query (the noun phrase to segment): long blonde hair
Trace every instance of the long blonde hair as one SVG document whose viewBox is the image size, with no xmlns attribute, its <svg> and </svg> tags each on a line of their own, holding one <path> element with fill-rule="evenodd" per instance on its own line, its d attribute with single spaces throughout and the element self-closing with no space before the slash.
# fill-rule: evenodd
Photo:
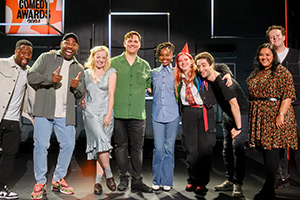
<svg viewBox="0 0 300 200">
<path fill-rule="evenodd" d="M 85 62 L 85 67 L 90 68 L 88 69 L 93 70 L 95 67 L 94 59 L 93 58 L 97 52 L 101 51 L 105 51 L 107 56 L 106 55 L 106 60 L 104 68 L 104 72 L 106 75 L 106 73 L 110 67 L 111 63 L 110 58 L 109 49 L 105 46 L 96 46 L 94 47 L 90 50 L 90 54 L 88 60 L 87 58 L 87 62 Z"/>
</svg>

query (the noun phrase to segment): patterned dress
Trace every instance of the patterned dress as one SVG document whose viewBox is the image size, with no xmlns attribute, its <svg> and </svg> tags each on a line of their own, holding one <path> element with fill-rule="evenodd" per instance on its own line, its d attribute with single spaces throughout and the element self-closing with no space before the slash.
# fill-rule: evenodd
<svg viewBox="0 0 300 200">
<path fill-rule="evenodd" d="M 292 105 L 289 108 L 287 112 L 284 116 L 284 126 L 281 130 L 276 127 L 276 118 L 279 113 L 279 109 L 282 101 L 288 98 L 295 100 L 295 91 L 291 73 L 284 67 L 280 65 L 277 68 L 276 72 L 272 75 L 270 70 L 261 70 L 256 76 L 249 80 L 248 85 L 250 103 L 249 122 L 249 141 L 251 147 L 261 148 L 269 150 L 275 148 L 282 148 L 289 147 L 297 150 L 297 135 L 296 122 Z M 263 100 L 263 98 L 275 98 L 280 99 L 277 101 Z"/>
<path fill-rule="evenodd" d="M 114 68 L 110 68 L 105 75 L 104 72 L 96 84 L 92 80 L 92 71 L 89 69 L 85 70 L 85 85 L 87 93 L 86 94 L 85 101 L 86 105 L 83 111 L 83 120 L 85 128 L 86 134 L 87 144 L 86 148 L 87 158 L 89 160 L 93 159 L 98 160 L 98 152 L 109 151 L 112 149 L 111 143 L 111 139 L 114 125 L 113 115 L 112 113 L 111 119 L 111 123 L 109 127 L 104 127 L 103 123 L 103 119 L 107 113 L 108 107 L 108 79 L 111 74 L 116 72 Z"/>
</svg>

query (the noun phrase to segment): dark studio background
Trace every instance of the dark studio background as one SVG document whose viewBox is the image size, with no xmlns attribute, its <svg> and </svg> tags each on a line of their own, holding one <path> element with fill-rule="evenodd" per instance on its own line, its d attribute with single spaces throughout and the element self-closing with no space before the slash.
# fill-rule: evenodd
<svg viewBox="0 0 300 200">
<path fill-rule="evenodd" d="M 79 38 L 79 49 L 77 58 L 83 65 L 86 60 L 92 47 L 98 45 L 108 45 L 108 17 L 109 11 L 116 12 L 170 12 L 170 40 L 175 46 L 175 56 L 181 51 L 185 43 L 188 42 L 190 53 L 194 56 L 203 51 L 208 51 L 214 56 L 217 62 L 226 62 L 235 73 L 235 77 L 247 95 L 247 88 L 245 80 L 253 69 L 253 60 L 258 46 L 267 41 L 265 31 L 270 25 L 280 25 L 285 26 L 285 0 L 215 0 L 215 16 L 214 37 L 211 37 L 211 0 L 65 0 L 64 33 L 75 32 Z M 186 169 L 185 153 L 181 143 L 182 127 L 180 123 L 175 148 L 174 188 L 168 193 L 162 191 L 150 194 L 128 191 L 124 192 L 109 192 L 105 185 L 103 196 L 94 195 L 95 161 L 86 161 L 86 141 L 81 106 L 75 106 L 76 114 L 76 145 L 66 179 L 75 190 L 75 194 L 71 196 L 50 192 L 50 187 L 47 191 L 47 195 L 44 199 L 94 200 L 99 199 L 179 199 L 197 199 L 232 200 L 231 191 L 225 192 L 215 192 L 214 186 L 224 180 L 226 171 L 224 165 L 222 156 L 223 146 L 223 136 L 221 123 L 222 115 L 221 109 L 216 106 L 216 119 L 217 141 L 214 151 L 211 178 L 206 197 L 185 191 L 187 174 Z M 123 45 L 124 34 L 132 30 L 138 31 L 142 37 L 142 45 L 138 55 L 150 63 L 152 68 L 158 67 L 159 63 L 155 62 L 154 49 L 158 44 L 167 41 L 167 16 L 112 16 L 112 57 L 118 55 L 124 50 Z M 35 183 L 33 168 L 33 126 L 29 120 L 22 118 L 21 125 L 22 132 L 20 149 L 14 175 L 11 179 L 12 185 L 11 189 L 20 195 L 20 200 L 28 199 Z M 29 40 L 34 44 L 33 56 L 31 66 L 41 53 L 54 49 L 59 49 L 62 36 L 31 36 L 21 37 L 5 35 L 5 27 L 0 25 L 0 58 L 6 58 L 14 54 L 15 42 L 24 38 Z M 247 165 L 246 175 L 243 188 L 246 199 L 251 199 L 257 193 L 264 181 L 263 158 L 260 152 L 246 148 Z M 152 183 L 153 132 L 151 116 L 152 102 L 151 98 L 146 99 L 146 111 L 147 117 L 143 161 L 143 179 L 149 187 Z M 289 47 L 300 49 L 300 0 L 288 0 L 288 41 Z M 293 199 L 300 199 L 300 178 L 291 158 L 292 167 L 289 187 L 284 188 L 277 196 L 286 198 L 277 198 L 282 200 Z M 55 168 L 57 156 L 60 147 L 55 138 L 55 134 L 52 134 L 51 146 L 48 151 L 48 186 L 50 186 L 51 175 Z M 0 23 L 5 23 L 5 0 L 0 0 Z M 112 151 L 111 166 L 117 182 L 117 165 Z"/>
<path fill-rule="evenodd" d="M 80 62 L 84 63 L 88 56 L 90 48 L 94 45 L 108 45 L 108 16 L 109 10 L 116 12 L 170 12 L 171 42 L 176 45 L 175 53 L 180 52 L 185 43 L 188 42 L 191 54 L 194 56 L 201 51 L 211 51 L 217 62 L 236 63 L 236 78 L 246 92 L 245 78 L 248 76 L 252 69 L 253 58 L 257 47 L 266 41 L 265 32 L 269 25 L 285 25 L 284 10 L 284 0 L 215 0 L 215 38 L 211 38 L 211 0 L 131 0 L 127 1 L 123 0 L 65 0 L 65 32 L 74 32 L 78 34 L 80 42 L 80 48 L 77 56 Z M 142 36 L 142 47 L 139 53 L 140 56 L 148 61 L 152 67 L 158 66 L 154 58 L 154 49 L 158 44 L 167 40 L 167 16 L 112 16 L 112 56 L 117 55 L 123 51 L 123 37 L 125 33 L 131 30 L 137 30 Z M 299 13 L 300 3 L 296 0 L 288 0 L 288 35 L 289 47 L 299 48 L 300 44 L 299 38 L 300 30 L 298 25 L 300 21 Z M 40 55 L 39 54 L 54 48 L 59 48 L 61 37 L 25 37 L 34 43 L 33 61 Z M 0 57 L 7 57 L 13 54 L 15 42 L 22 37 L 8 36 L 4 34 L 4 27 L 0 27 Z M 0 22 L 5 22 L 5 0 L 0 0 Z M 92 40 L 93 30 L 95 35 L 95 41 Z"/>
</svg>

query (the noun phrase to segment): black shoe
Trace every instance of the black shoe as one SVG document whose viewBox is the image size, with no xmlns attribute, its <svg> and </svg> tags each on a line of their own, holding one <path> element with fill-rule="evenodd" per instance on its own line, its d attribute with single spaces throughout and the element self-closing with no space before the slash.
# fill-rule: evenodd
<svg viewBox="0 0 300 200">
<path fill-rule="evenodd" d="M 193 184 L 188 184 L 185 189 L 187 192 L 194 192 L 196 188 L 197 187 Z"/>
<path fill-rule="evenodd" d="M 275 195 L 267 194 L 261 191 L 254 196 L 254 200 L 275 200 L 275 198 L 276 200 Z"/>
<path fill-rule="evenodd" d="M 112 191 L 115 191 L 116 189 L 116 185 L 113 177 L 109 178 L 106 179 L 106 184 L 108 188 Z"/>
<path fill-rule="evenodd" d="M 267 197 L 261 192 L 260 192 L 256 194 L 253 199 L 256 200 L 263 200 Z"/>
<path fill-rule="evenodd" d="M 281 179 L 277 180 L 277 182 L 276 186 L 278 187 L 275 187 L 275 191 L 276 191 L 289 186 L 289 179 Z"/>
<path fill-rule="evenodd" d="M 132 181 L 131 186 L 131 190 L 134 191 L 138 191 L 148 193 L 152 193 L 153 189 L 152 188 L 147 186 L 147 185 L 142 182 L 133 183 Z"/>
<path fill-rule="evenodd" d="M 198 195 L 206 195 L 206 194 L 208 190 L 205 186 L 197 186 L 194 192 Z"/>
<path fill-rule="evenodd" d="M 128 187 L 129 182 L 128 178 L 130 177 L 126 176 L 120 176 L 120 182 L 118 186 L 117 185 L 117 190 L 120 191 L 125 191 Z"/>
<path fill-rule="evenodd" d="M 95 183 L 94 190 L 94 194 L 99 195 L 101 195 L 103 191 L 102 185 L 99 183 Z"/>
<path fill-rule="evenodd" d="M 17 199 L 19 198 L 18 194 L 15 193 L 10 191 L 9 190 L 6 185 L 5 185 L 0 192 L 0 199 Z"/>
</svg>

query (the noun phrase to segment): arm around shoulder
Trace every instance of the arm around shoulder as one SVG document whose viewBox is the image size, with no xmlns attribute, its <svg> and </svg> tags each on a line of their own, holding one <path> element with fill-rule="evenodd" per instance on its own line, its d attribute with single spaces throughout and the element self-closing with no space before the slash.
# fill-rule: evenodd
<svg viewBox="0 0 300 200">
<path fill-rule="evenodd" d="M 224 75 L 227 74 L 231 74 L 229 75 L 233 76 L 233 74 L 229 67 L 224 63 L 215 63 L 215 69 L 218 73 L 219 72 Z"/>
</svg>

